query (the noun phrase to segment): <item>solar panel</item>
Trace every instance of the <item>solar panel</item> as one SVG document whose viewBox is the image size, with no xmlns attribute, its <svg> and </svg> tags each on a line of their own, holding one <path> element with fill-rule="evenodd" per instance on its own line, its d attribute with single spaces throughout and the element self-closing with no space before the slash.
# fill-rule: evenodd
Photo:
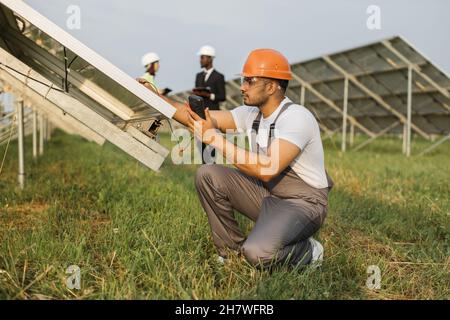
<svg viewBox="0 0 450 320">
<path fill-rule="evenodd" d="M 290 84 L 287 95 L 295 101 L 303 104 L 313 112 L 321 123 L 323 129 L 334 131 L 342 127 L 344 91 L 345 78 L 349 78 L 348 89 L 348 115 L 350 123 L 357 129 L 373 137 L 397 121 L 399 125 L 392 128 L 389 132 L 402 132 L 402 124 L 406 124 L 408 70 L 410 66 L 413 72 L 412 87 L 412 131 L 429 140 L 432 134 L 444 135 L 450 133 L 450 78 L 434 65 L 401 37 L 394 37 L 379 42 L 294 64 L 291 66 L 294 73 L 294 79 Z M 224 108 L 231 109 L 242 104 L 238 79 L 231 79 L 226 83 L 228 95 Z M 305 89 L 302 100 L 302 85 Z"/>
<path fill-rule="evenodd" d="M 156 132 L 148 130 L 153 122 L 172 117 L 175 112 L 174 108 L 156 94 L 139 84 L 132 78 L 21 1 L 11 0 L 0 0 L 0 67 L 2 71 L 2 81 L 7 82 L 6 78 L 10 76 L 20 82 L 22 90 L 30 90 L 42 97 L 73 118 L 69 121 L 75 126 L 83 125 L 117 146 L 153 170 L 158 170 L 169 152 L 154 140 Z M 49 113 L 55 113 L 52 109 Z"/>
</svg>

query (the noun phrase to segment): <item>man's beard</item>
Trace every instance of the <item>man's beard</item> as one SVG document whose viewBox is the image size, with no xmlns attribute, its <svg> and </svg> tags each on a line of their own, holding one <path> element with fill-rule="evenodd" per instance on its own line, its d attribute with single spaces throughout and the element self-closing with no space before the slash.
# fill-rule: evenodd
<svg viewBox="0 0 450 320">
<path fill-rule="evenodd" d="M 259 98 L 258 100 L 250 101 L 246 102 L 245 100 L 245 96 L 243 96 L 243 101 L 244 105 L 249 106 L 254 106 L 259 108 L 264 105 L 267 101 L 267 99 Z M 249 99 L 248 95 L 247 98 L 248 99 Z"/>
</svg>

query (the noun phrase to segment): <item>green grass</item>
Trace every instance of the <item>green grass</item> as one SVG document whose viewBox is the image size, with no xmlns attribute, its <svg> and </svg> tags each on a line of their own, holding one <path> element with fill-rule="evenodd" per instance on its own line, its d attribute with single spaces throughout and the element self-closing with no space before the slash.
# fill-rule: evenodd
<svg viewBox="0 0 450 320">
<path fill-rule="evenodd" d="M 236 256 L 225 266 L 216 264 L 208 223 L 197 199 L 193 183 L 196 166 L 174 166 L 167 160 L 160 173 L 150 171 L 110 144 L 101 147 L 58 131 L 47 146 L 45 155 L 33 163 L 29 138 L 26 147 L 26 187 L 23 192 L 17 189 L 17 151 L 15 143 L 11 145 L 3 172 L 0 176 L 0 299 L 73 299 L 378 299 L 448 299 L 450 295 L 449 247 L 450 239 L 450 190 L 449 141 L 424 157 L 404 157 L 401 153 L 401 141 L 397 139 L 381 139 L 357 152 L 342 153 L 338 150 L 339 140 L 327 140 L 325 144 L 327 167 L 336 184 L 330 196 L 330 209 L 325 224 L 317 236 L 325 246 L 325 261 L 321 270 L 294 271 L 287 268 L 280 268 L 271 272 L 256 270 Z M 69 290 L 66 285 L 66 267 L 77 264 L 81 269 L 81 290 Z M 371 290 L 366 287 L 368 265 L 378 265 L 381 271 L 381 290 Z M 247 232 L 251 229 L 251 222 L 241 217 L 239 222 Z M 414 141 L 413 153 L 426 146 L 424 141 Z M 3 144 L 0 148 L 1 157 L 5 149 Z"/>
</svg>

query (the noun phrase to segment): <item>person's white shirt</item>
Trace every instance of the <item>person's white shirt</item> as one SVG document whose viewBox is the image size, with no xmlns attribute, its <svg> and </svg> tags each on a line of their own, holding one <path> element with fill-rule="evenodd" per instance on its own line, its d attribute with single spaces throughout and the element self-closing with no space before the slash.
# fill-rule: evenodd
<svg viewBox="0 0 450 320">
<path fill-rule="evenodd" d="M 319 126 L 313 114 L 305 107 L 297 104 L 293 104 L 281 114 L 277 121 L 274 132 L 274 138 L 280 138 L 292 143 L 300 148 L 301 152 L 292 162 L 290 166 L 305 182 L 311 186 L 319 189 L 328 187 L 327 177 L 325 172 L 324 153 Z M 246 106 L 239 106 L 231 111 L 237 129 L 241 132 L 246 132 L 250 141 L 251 137 L 252 124 L 259 112 L 258 107 Z M 256 142 L 262 152 L 266 153 L 270 127 L 281 110 L 282 106 L 287 103 L 292 101 L 286 97 L 272 114 L 265 119 L 262 115 Z M 253 153 L 257 150 L 251 150 Z"/>
<path fill-rule="evenodd" d="M 214 69 L 213 67 L 209 69 L 203 68 L 202 67 L 203 72 L 207 73 L 205 75 L 205 83 L 209 78 Z"/>
<path fill-rule="evenodd" d="M 209 70 L 205 68 L 202 68 L 202 69 L 205 74 L 206 72 L 205 77 L 204 81 L 206 82 L 209 78 L 214 69 L 213 67 L 209 69 Z M 215 95 L 216 94 L 212 93 L 211 92 L 209 100 L 214 101 L 215 99 Z"/>
</svg>

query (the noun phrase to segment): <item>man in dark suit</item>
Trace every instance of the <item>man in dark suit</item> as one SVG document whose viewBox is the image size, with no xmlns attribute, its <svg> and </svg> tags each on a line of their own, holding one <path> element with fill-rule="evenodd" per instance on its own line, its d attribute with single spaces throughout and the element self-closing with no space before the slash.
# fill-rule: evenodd
<svg viewBox="0 0 450 320">
<path fill-rule="evenodd" d="M 195 86 L 193 93 L 204 98 L 205 108 L 209 108 L 211 110 L 220 110 L 219 106 L 220 102 L 225 101 L 226 97 L 225 80 L 224 75 L 215 70 L 213 66 L 213 61 L 215 57 L 215 49 L 212 47 L 207 45 L 200 48 L 198 54 L 200 57 L 200 64 L 203 70 L 196 75 Z M 202 148 L 202 154 L 206 146 L 203 143 Z M 215 152 L 212 150 L 211 156 L 215 157 Z M 203 164 L 205 160 L 202 155 Z"/>
<path fill-rule="evenodd" d="M 198 53 L 200 57 L 200 64 L 203 70 L 196 75 L 195 87 L 193 92 L 198 95 L 204 97 L 205 101 L 205 107 L 211 110 L 219 110 L 219 103 L 226 100 L 225 80 L 224 75 L 215 70 L 213 66 L 213 62 L 215 55 L 215 49 L 210 46 L 203 46 Z"/>
</svg>

